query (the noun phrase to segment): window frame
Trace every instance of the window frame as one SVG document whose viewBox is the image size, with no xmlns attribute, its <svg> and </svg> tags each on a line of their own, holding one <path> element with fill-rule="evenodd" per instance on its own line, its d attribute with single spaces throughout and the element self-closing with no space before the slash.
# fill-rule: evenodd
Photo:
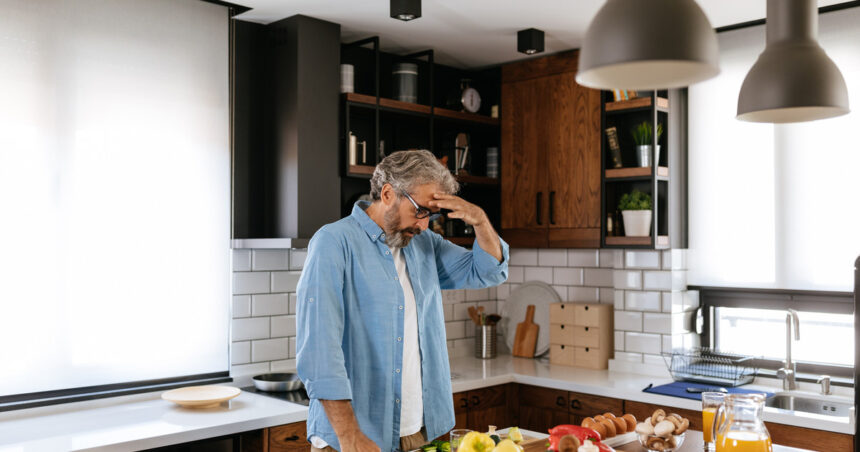
<svg viewBox="0 0 860 452">
<path fill-rule="evenodd" d="M 792 309 L 803 312 L 811 312 L 854 315 L 854 292 L 771 289 L 730 288 L 690 285 L 687 289 L 699 291 L 700 302 L 699 315 L 702 321 L 698 331 L 702 347 L 715 347 L 715 309 L 721 307 L 763 309 L 782 311 Z M 828 375 L 842 379 L 850 379 L 852 384 L 834 379 L 834 385 L 853 386 L 854 366 L 830 365 L 796 360 L 799 381 L 817 381 L 807 375 Z M 783 360 L 765 359 L 754 359 L 753 364 L 760 369 L 759 376 L 775 378 L 775 371 L 783 366 Z"/>
</svg>

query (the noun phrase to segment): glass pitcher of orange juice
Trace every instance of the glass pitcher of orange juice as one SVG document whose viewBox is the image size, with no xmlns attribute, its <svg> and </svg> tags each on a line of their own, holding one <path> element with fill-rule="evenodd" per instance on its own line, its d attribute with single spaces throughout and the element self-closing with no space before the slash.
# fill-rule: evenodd
<svg viewBox="0 0 860 452">
<path fill-rule="evenodd" d="M 725 397 L 724 403 L 718 410 L 715 416 L 717 420 L 714 424 L 714 436 L 716 440 L 716 452 L 772 452 L 772 444 L 770 436 L 764 424 L 762 417 L 765 400 L 764 394 L 752 394 L 730 394 Z"/>
</svg>

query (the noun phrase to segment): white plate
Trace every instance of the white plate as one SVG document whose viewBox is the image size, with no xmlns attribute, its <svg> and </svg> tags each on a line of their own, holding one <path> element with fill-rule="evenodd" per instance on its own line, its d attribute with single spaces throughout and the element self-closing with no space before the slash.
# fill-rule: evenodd
<svg viewBox="0 0 860 452">
<path fill-rule="evenodd" d="M 184 407 L 203 408 L 215 407 L 221 403 L 236 397 L 241 393 L 240 389 L 235 387 L 214 385 L 204 385 L 179 388 L 164 392 L 162 395 L 162 399 L 172 402 Z"/>
<path fill-rule="evenodd" d="M 602 440 L 601 442 L 606 445 L 611 447 L 615 447 L 619 446 L 633 442 L 638 442 L 637 432 L 629 432 L 606 439 Z"/>
<path fill-rule="evenodd" d="M 513 346 L 517 325 L 524 321 L 528 305 L 535 305 L 534 323 L 539 326 L 535 354 L 536 358 L 549 350 L 549 304 L 562 301 L 560 297 L 550 285 L 537 281 L 531 281 L 522 284 L 508 296 L 503 313 L 505 325 L 505 341 L 510 350 L 513 350 Z"/>
</svg>

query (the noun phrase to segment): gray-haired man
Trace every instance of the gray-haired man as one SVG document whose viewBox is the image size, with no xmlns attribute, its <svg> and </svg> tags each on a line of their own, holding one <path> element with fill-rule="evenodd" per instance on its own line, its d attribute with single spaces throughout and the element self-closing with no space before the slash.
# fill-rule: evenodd
<svg viewBox="0 0 860 452">
<path fill-rule="evenodd" d="M 481 208 L 455 196 L 459 184 L 429 151 L 404 151 L 391 154 L 376 167 L 371 182 L 372 203 L 356 203 L 350 216 L 321 228 L 312 238 L 298 290 L 297 328 L 297 368 L 311 399 L 307 427 L 314 450 L 330 448 L 342 451 L 411 450 L 453 428 L 454 418 L 441 289 L 480 288 L 499 284 L 507 278 L 508 246 L 498 236 Z M 450 210 L 448 217 L 461 219 L 475 229 L 476 240 L 471 251 L 460 247 L 425 229 L 442 208 Z"/>
</svg>

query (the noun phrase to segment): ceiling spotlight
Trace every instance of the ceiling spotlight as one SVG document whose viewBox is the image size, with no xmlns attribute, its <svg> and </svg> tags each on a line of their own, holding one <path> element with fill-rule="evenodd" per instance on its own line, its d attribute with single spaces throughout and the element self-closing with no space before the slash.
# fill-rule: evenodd
<svg viewBox="0 0 860 452">
<path fill-rule="evenodd" d="M 517 51 L 530 55 L 536 54 L 544 51 L 544 32 L 534 28 L 527 29 L 518 31 L 517 36 Z"/>
<path fill-rule="evenodd" d="M 816 0 L 767 0 L 766 47 L 745 77 L 738 99 L 737 120 L 768 123 L 787 123 L 809 121 L 849 114 L 849 102 L 846 84 L 840 70 L 817 43 L 818 25 Z"/>
<path fill-rule="evenodd" d="M 703 11 L 694 0 L 607 0 L 592 20 L 586 32 L 579 58 L 579 70 L 576 77 L 577 84 L 602 89 L 616 89 L 620 88 L 646 90 L 682 87 L 713 77 L 719 73 L 718 62 L 718 47 L 716 34 Z"/>
<path fill-rule="evenodd" d="M 421 17 L 421 0 L 390 0 L 390 17 L 404 21 L 410 21 Z"/>
</svg>

